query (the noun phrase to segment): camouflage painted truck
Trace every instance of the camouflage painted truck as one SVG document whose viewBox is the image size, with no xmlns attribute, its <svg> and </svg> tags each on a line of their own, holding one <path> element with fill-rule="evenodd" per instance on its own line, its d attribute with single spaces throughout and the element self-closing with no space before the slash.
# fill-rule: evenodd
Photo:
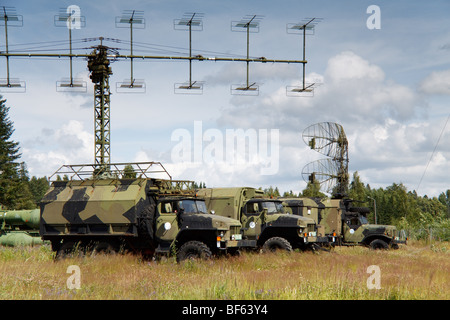
<svg viewBox="0 0 450 320">
<path fill-rule="evenodd" d="M 213 255 L 238 250 L 241 246 L 254 245 L 250 242 L 241 240 L 241 225 L 239 221 L 207 213 L 204 199 L 196 197 L 191 181 L 172 180 L 160 162 L 149 163 L 111 164 L 109 170 L 99 170 L 96 165 L 62 166 L 54 175 L 66 174 L 66 181 L 53 181 L 49 190 L 41 201 L 40 234 L 44 240 L 49 240 L 58 257 L 74 251 L 115 252 L 122 250 L 140 253 L 148 257 L 175 254 L 178 261 L 195 257 L 207 258 Z M 158 175 L 162 173 L 168 175 L 170 179 L 150 178 L 150 174 Z M 154 170 L 155 166 L 163 169 Z"/>
<path fill-rule="evenodd" d="M 303 250 L 308 248 L 317 249 L 319 245 L 328 246 L 328 238 L 319 236 L 315 223 L 312 219 L 296 215 L 286 214 L 283 209 L 282 202 L 275 199 L 264 198 L 263 191 L 248 187 L 238 187 L 236 188 L 204 188 L 197 191 L 199 195 L 205 197 L 208 210 L 213 211 L 218 215 L 238 220 L 242 223 L 243 239 L 257 240 L 257 247 L 267 251 L 272 251 L 278 249 L 284 249 L 290 251 L 294 249 L 299 249 Z"/>
<path fill-rule="evenodd" d="M 382 225 L 368 224 L 367 215 L 370 211 L 368 208 L 352 206 L 352 200 L 348 199 L 340 199 L 298 198 L 286 198 L 282 199 L 285 210 L 293 214 L 310 217 L 325 229 L 325 234 L 331 239 L 335 239 L 335 245 L 362 245 L 374 249 L 386 249 L 390 248 L 397 249 L 399 244 L 406 244 L 406 238 L 399 233 L 395 226 L 389 225 Z"/>
<path fill-rule="evenodd" d="M 0 245 L 5 246 L 31 246 L 44 244 L 39 234 L 39 223 L 40 211 L 39 209 L 29 210 L 3 210 L 0 205 L 0 221 L 1 225 L 0 234 Z"/>
</svg>

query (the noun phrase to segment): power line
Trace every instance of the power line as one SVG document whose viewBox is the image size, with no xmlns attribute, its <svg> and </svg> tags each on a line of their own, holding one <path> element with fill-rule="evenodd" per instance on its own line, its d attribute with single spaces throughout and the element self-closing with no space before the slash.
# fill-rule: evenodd
<svg viewBox="0 0 450 320">
<path fill-rule="evenodd" d="M 450 119 L 450 113 L 447 118 L 443 128 L 439 136 L 436 144 L 428 162 L 423 173 L 418 185 L 416 189 L 418 189 L 415 191 L 418 191 L 423 179 L 430 164 L 435 153 L 441 138 L 443 134 Z"/>
</svg>

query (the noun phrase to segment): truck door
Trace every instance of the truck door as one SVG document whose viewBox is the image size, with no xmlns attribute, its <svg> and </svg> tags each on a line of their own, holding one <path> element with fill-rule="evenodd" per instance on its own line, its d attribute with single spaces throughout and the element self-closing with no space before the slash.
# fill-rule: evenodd
<svg viewBox="0 0 450 320">
<path fill-rule="evenodd" d="M 169 201 L 165 202 L 160 202 L 157 207 L 158 213 L 158 217 L 156 221 L 156 237 L 162 240 L 171 241 L 175 239 L 177 235 L 179 230 L 177 216 L 177 210 L 178 210 L 176 201 Z"/>
<path fill-rule="evenodd" d="M 344 232 L 344 241 L 347 242 L 354 242 L 356 243 L 361 241 L 363 237 L 361 227 L 360 229 L 361 223 L 361 222 L 358 216 L 354 215 L 350 216 L 346 216 L 344 226 L 343 224 Z"/>
<path fill-rule="evenodd" d="M 249 201 L 242 209 L 243 211 L 241 217 L 241 221 L 244 232 L 244 236 L 246 236 L 252 240 L 256 239 L 257 240 L 261 232 L 261 228 L 262 220 L 261 222 L 262 209 L 258 202 L 253 202 Z"/>
</svg>

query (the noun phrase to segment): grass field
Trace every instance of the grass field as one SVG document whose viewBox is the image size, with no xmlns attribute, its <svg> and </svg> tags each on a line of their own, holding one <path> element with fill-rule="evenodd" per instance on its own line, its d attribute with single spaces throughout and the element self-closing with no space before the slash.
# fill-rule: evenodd
<svg viewBox="0 0 450 320">
<path fill-rule="evenodd" d="M 131 255 L 92 256 L 54 261 L 52 252 L 45 246 L 29 248 L 0 248 L 0 299 L 45 299 L 108 299 L 152 299 L 173 300 L 220 299 L 243 300 L 264 299 L 269 300 L 314 299 L 402 299 L 450 300 L 450 246 L 448 242 L 429 244 L 423 244 L 416 242 L 392 251 L 374 251 L 361 247 L 338 247 L 333 252 L 279 253 L 267 254 L 245 253 L 238 257 L 227 257 L 206 261 L 189 261 L 178 264 L 171 258 L 156 262 L 143 261 L 140 257 Z M 366 282 L 371 275 L 366 269 L 372 265 L 379 266 L 381 289 L 369 289 Z M 68 289 L 68 280 L 74 274 L 66 272 L 71 265 L 79 266 L 80 289 Z"/>
</svg>

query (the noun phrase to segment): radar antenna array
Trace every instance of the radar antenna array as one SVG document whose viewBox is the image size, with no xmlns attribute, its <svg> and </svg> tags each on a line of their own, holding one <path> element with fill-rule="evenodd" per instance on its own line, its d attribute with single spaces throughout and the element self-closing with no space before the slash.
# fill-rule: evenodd
<svg viewBox="0 0 450 320">
<path fill-rule="evenodd" d="M 69 78 L 64 78 L 61 80 L 56 82 L 56 90 L 59 92 L 87 92 L 87 86 L 86 82 L 81 79 L 74 78 L 73 76 L 72 35 L 72 30 L 77 29 L 84 28 L 86 24 L 86 20 L 84 16 L 81 16 L 78 7 L 70 6 L 67 8 L 60 8 L 59 14 L 54 16 L 54 25 L 57 27 L 67 27 L 69 34 L 69 66 L 70 64 L 69 73 Z"/>
<path fill-rule="evenodd" d="M 116 17 L 115 23 L 117 28 L 125 28 L 130 27 L 130 78 L 125 80 L 121 82 L 116 83 L 116 92 L 119 93 L 146 93 L 146 85 L 143 79 L 134 79 L 133 60 L 133 28 L 145 29 L 145 19 L 143 16 L 143 11 L 133 10 L 124 10 L 122 16 Z"/>
<path fill-rule="evenodd" d="M 117 93 L 128 92 L 145 92 L 146 88 L 144 80 L 134 78 L 133 59 L 148 60 L 189 60 L 189 82 L 175 85 L 175 91 L 181 91 L 193 93 L 202 92 L 203 86 L 202 82 L 192 80 L 192 61 L 202 61 L 245 62 L 247 66 L 247 78 L 245 84 L 232 86 L 231 93 L 241 93 L 255 95 L 259 94 L 259 86 L 254 82 L 249 82 L 249 66 L 251 62 L 301 64 L 305 67 L 307 60 L 268 59 L 264 57 L 258 58 L 250 58 L 249 51 L 249 33 L 259 32 L 261 16 L 256 15 L 246 16 L 238 22 L 232 22 L 232 31 L 242 31 L 247 33 L 247 58 L 231 57 L 206 57 L 192 54 L 192 31 L 203 31 L 202 13 L 186 13 L 183 18 L 174 21 L 174 29 L 189 30 L 189 56 L 173 56 L 135 55 L 133 48 L 133 32 L 134 28 L 143 29 L 146 25 L 143 11 L 133 10 L 125 10 L 121 16 L 115 19 L 117 28 L 130 28 L 130 55 L 121 54 L 116 50 L 103 44 L 103 40 L 114 41 L 114 39 L 99 37 L 94 39 L 90 38 L 84 41 L 100 40 L 100 44 L 91 48 L 91 53 L 75 54 L 72 50 L 72 30 L 83 28 L 86 24 L 86 18 L 80 15 L 80 8 L 74 4 L 65 9 L 60 9 L 59 14 L 54 17 L 55 26 L 67 26 L 69 30 L 69 53 L 43 52 L 39 53 L 33 52 L 9 51 L 8 42 L 8 27 L 15 27 L 24 25 L 22 16 L 17 14 L 14 8 L 4 6 L 0 7 L 0 26 L 5 26 L 5 50 L 0 51 L 0 56 L 6 57 L 6 78 L 0 80 L 0 92 L 25 92 L 26 87 L 24 82 L 10 76 L 9 62 L 11 57 L 28 57 L 69 58 L 70 66 L 68 78 L 57 82 L 57 91 L 86 91 L 86 83 L 80 79 L 74 78 L 72 66 L 73 58 L 80 58 L 87 59 L 90 78 L 94 85 L 95 152 L 95 163 L 102 168 L 108 168 L 110 164 L 110 92 L 109 79 L 112 74 L 110 65 L 111 61 L 130 60 L 130 77 L 123 82 L 116 84 Z M 306 30 L 315 25 L 311 20 L 305 29 Z M 309 89 L 304 85 L 303 90 Z"/>
<path fill-rule="evenodd" d="M 249 78 L 249 68 L 250 58 L 249 54 L 250 50 L 250 33 L 255 33 L 259 32 L 260 24 L 260 20 L 264 17 L 259 15 L 247 15 L 239 21 L 235 21 L 231 23 L 231 30 L 239 32 L 246 32 L 247 38 L 247 47 L 246 55 L 247 59 L 246 64 L 246 84 L 235 84 L 231 86 L 231 93 L 241 95 L 259 95 L 259 86 L 256 82 L 250 83 Z"/>
<path fill-rule="evenodd" d="M 315 26 L 324 19 L 321 18 L 306 18 L 298 23 L 288 23 L 286 26 L 286 30 L 288 34 L 298 34 L 302 35 L 303 43 L 302 50 L 303 48 L 303 60 L 307 61 L 306 60 L 306 35 L 315 35 Z M 310 97 L 314 96 L 314 88 L 319 85 L 317 82 L 309 83 L 306 82 L 306 76 L 305 71 L 307 65 L 303 64 L 302 75 L 302 84 L 299 86 L 286 86 L 286 96 L 301 96 Z"/>
<path fill-rule="evenodd" d="M 8 36 L 8 27 L 23 27 L 23 17 L 17 14 L 15 8 L 3 6 L 2 8 L 2 12 L 0 16 L 0 25 L 3 25 L 5 28 L 5 39 L 6 73 L 6 78 L 0 79 L 0 92 L 26 92 L 26 86 L 25 82 L 17 78 L 11 78 L 10 75 L 9 55 Z"/>
<path fill-rule="evenodd" d="M 306 165 L 301 172 L 304 180 L 311 183 L 318 182 L 325 191 L 337 195 L 343 195 L 347 193 L 349 179 L 348 176 L 348 142 L 343 128 L 340 124 L 329 122 L 325 122 L 312 125 L 306 128 L 303 132 L 302 136 L 305 143 L 312 149 L 328 157 L 327 159 L 322 159 L 314 161 Z"/>
<path fill-rule="evenodd" d="M 196 58 L 192 56 L 192 31 L 203 31 L 203 23 L 202 19 L 204 15 L 203 13 L 185 13 L 181 19 L 174 19 L 174 30 L 189 30 L 189 78 L 188 82 L 182 83 L 175 83 L 174 88 L 174 93 L 182 93 L 201 94 L 203 91 L 203 83 L 199 81 L 192 81 L 192 62 Z M 198 59 L 201 56 L 197 56 Z"/>
</svg>

